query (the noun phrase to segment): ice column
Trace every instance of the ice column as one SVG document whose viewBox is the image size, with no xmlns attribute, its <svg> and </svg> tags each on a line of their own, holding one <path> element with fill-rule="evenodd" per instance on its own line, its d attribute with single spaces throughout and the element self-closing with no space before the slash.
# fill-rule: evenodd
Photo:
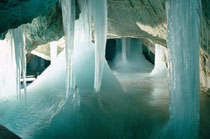
<svg viewBox="0 0 210 139">
<path fill-rule="evenodd" d="M 25 51 L 25 46 L 23 32 L 22 28 L 24 27 L 20 26 L 16 29 L 10 30 L 11 37 L 10 35 L 12 49 L 13 49 L 15 54 L 16 68 L 16 85 L 17 93 L 21 99 L 21 93 L 20 89 L 21 81 L 20 83 L 21 78 L 21 74 L 23 77 L 23 81 L 25 97 L 25 99 L 27 94 L 26 91 L 26 61 L 25 54 L 24 49 Z"/>
<path fill-rule="evenodd" d="M 127 60 L 126 55 L 126 46 L 127 42 L 126 44 L 126 38 L 122 38 L 122 60 L 125 64 L 126 62 L 126 58 Z"/>
<path fill-rule="evenodd" d="M 100 89 L 102 79 L 103 75 L 104 64 L 105 60 L 105 51 L 106 43 L 107 35 L 106 37 L 107 31 L 107 0 L 91 0 L 91 9 L 93 17 L 94 25 L 95 43 L 95 69 L 94 88 L 97 93 Z"/>
<path fill-rule="evenodd" d="M 70 92 L 70 89 L 73 88 L 73 85 L 75 81 L 73 81 L 73 70 L 72 63 L 74 47 L 74 34 L 75 16 L 75 0 L 61 0 L 62 12 L 63 24 L 65 36 L 65 43 L 66 61 L 66 98 L 67 98 Z"/>
<path fill-rule="evenodd" d="M 170 102 L 169 106 L 170 112 L 170 116 L 169 129 L 171 134 L 170 137 L 173 138 L 197 138 L 198 133 L 199 117 L 199 88 L 200 84 L 199 79 L 199 28 L 199 19 L 198 10 L 201 10 L 201 4 L 200 0 L 171 0 L 166 2 L 167 14 L 168 26 L 167 43 L 169 51 L 169 76 L 170 74 L 169 88 Z"/>
<path fill-rule="evenodd" d="M 152 75 L 157 74 L 166 73 L 167 71 L 165 61 L 165 54 L 164 56 L 165 50 L 164 50 L 165 48 L 164 47 L 158 44 L 155 44 L 155 66 L 151 74 Z"/>
<path fill-rule="evenodd" d="M 53 64 L 54 63 L 57 56 L 57 41 L 54 41 L 50 43 L 50 52 L 51 60 L 51 64 Z"/>
</svg>

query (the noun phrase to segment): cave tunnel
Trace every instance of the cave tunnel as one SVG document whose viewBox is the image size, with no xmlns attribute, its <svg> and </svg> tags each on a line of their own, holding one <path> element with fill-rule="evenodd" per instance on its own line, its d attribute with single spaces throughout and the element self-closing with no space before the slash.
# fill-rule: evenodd
<svg viewBox="0 0 210 139">
<path fill-rule="evenodd" d="M 166 139 L 205 139 L 210 138 L 210 49 L 209 43 L 210 27 L 210 2 L 206 0 L 161 0 L 157 1 L 145 0 L 28 0 L 21 1 L 17 0 L 9 1 L 3 0 L 0 4 L 0 94 L 0 139 L 30 138 L 35 139 L 61 138 L 76 139 Z"/>
</svg>

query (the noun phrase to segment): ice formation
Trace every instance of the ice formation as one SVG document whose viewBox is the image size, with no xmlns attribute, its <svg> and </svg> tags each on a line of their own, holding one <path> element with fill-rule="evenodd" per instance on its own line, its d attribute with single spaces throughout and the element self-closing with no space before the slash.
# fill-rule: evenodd
<svg viewBox="0 0 210 139">
<path fill-rule="evenodd" d="M 90 39 L 90 27 L 92 19 L 93 19 L 94 27 L 95 49 L 95 69 L 94 88 L 97 93 L 100 89 L 103 73 L 105 58 L 106 35 L 107 29 L 107 1 L 105 0 L 85 0 L 83 1 L 78 1 L 80 4 L 82 11 L 87 14 L 82 14 L 81 16 L 86 22 L 86 24 L 83 24 L 84 28 L 89 32 L 87 36 L 85 36 L 89 42 Z M 71 89 L 72 87 L 73 89 L 72 83 L 74 82 L 71 77 L 73 76 L 72 57 L 73 57 L 74 49 L 73 43 L 74 39 L 74 31 L 75 9 L 75 1 L 73 0 L 74 1 L 63 0 L 62 2 L 61 0 L 62 8 L 63 18 L 65 34 L 66 38 L 66 48 L 67 73 L 67 90 L 69 90 L 69 85 Z"/>
<path fill-rule="evenodd" d="M 72 115 L 73 106 L 77 105 L 76 106 L 80 105 L 80 101 L 85 101 L 80 99 L 81 94 L 90 96 L 99 94 L 95 94 L 94 85 L 95 50 L 94 47 L 95 44 L 91 43 L 87 36 L 89 36 L 89 29 L 86 25 L 88 18 L 83 18 L 89 16 L 81 14 L 79 20 L 75 22 L 75 34 L 74 45 L 75 47 L 72 62 L 75 72 L 72 78 L 76 77 L 75 81 L 78 84 L 73 84 L 75 87 L 74 94 L 66 100 L 65 89 L 65 79 L 66 73 L 65 66 L 66 68 L 65 55 L 66 53 L 63 52 L 56 58 L 55 63 L 49 66 L 32 84 L 28 86 L 28 95 L 27 99 L 28 101 L 27 106 L 24 106 L 24 101 L 17 101 L 14 99 L 10 99 L 8 103 L 0 102 L 0 122 L 10 129 L 18 135 L 23 138 L 35 138 L 58 137 L 61 135 L 70 137 L 69 131 L 73 131 L 71 130 L 72 124 L 66 124 L 71 122 L 72 118 L 69 118 L 69 115 Z M 100 94 L 109 94 L 114 97 L 118 96 L 118 94 L 124 92 L 119 82 L 112 73 L 106 61 L 104 61 L 104 75 L 101 86 Z M 82 8 L 81 11 L 86 10 Z M 64 132 L 67 134 L 61 134 Z"/>
<path fill-rule="evenodd" d="M 144 56 L 142 52 L 142 44 L 140 39 L 130 38 L 123 38 L 117 40 L 116 50 L 115 57 L 112 63 L 112 67 L 117 70 L 120 71 L 132 72 L 135 71 L 151 71 L 152 67 L 153 67 L 152 64 L 147 61 Z"/>
<path fill-rule="evenodd" d="M 25 96 L 25 100 L 26 98 L 26 67 L 26 61 L 25 54 L 24 49 L 25 51 L 25 46 L 23 32 L 23 28 L 24 27 L 20 26 L 16 29 L 14 29 L 10 30 L 11 40 L 11 45 L 15 53 L 16 69 L 16 82 L 17 88 L 16 86 L 17 92 L 17 93 L 19 96 L 20 99 L 21 97 L 21 86 L 20 88 L 21 82 L 20 83 L 21 78 L 21 74 L 23 77 L 24 90 Z"/>
<path fill-rule="evenodd" d="M 167 75 L 167 70 L 165 60 L 165 54 L 164 56 L 165 52 L 165 48 L 162 46 L 158 44 L 155 44 L 155 66 L 152 72 L 151 73 L 152 76 L 163 76 Z"/>
<path fill-rule="evenodd" d="M 94 84 L 94 88 L 97 92 L 100 90 L 101 82 L 102 80 L 104 67 L 105 57 L 106 38 L 107 30 L 107 0 L 90 0 L 91 11 L 93 18 L 94 25 L 95 43 L 95 73 Z"/>
<path fill-rule="evenodd" d="M 25 97 L 26 95 L 26 66 L 25 51 L 24 53 L 25 48 L 23 32 L 22 29 L 24 28 L 21 26 L 16 29 L 13 29 L 8 32 L 5 40 L 1 41 L 1 49 L 2 54 L 1 61 L 2 68 L 1 82 L 1 89 L 2 89 L 0 93 L 2 95 L 5 97 L 12 96 L 14 95 L 14 92 L 16 92 L 16 96 L 19 98 L 21 98 L 21 77 L 23 78 L 23 82 Z M 15 84 L 14 82 L 15 80 Z"/>
<path fill-rule="evenodd" d="M 66 71 L 67 69 L 66 76 L 66 99 L 70 93 L 71 89 L 73 89 L 73 85 L 75 81 L 74 82 L 72 75 L 73 77 L 73 70 L 72 63 L 74 48 L 74 34 L 75 16 L 75 0 L 62 0 L 61 2 L 62 12 L 63 24 L 65 36 L 66 41 L 65 42 L 66 61 Z"/>
<path fill-rule="evenodd" d="M 16 67 L 14 55 L 14 51 L 12 51 L 12 48 L 10 44 L 9 40 L 5 39 L 6 40 L 0 40 L 0 75 L 0 100 L 2 99 L 6 99 L 12 96 L 16 96 Z"/>
<path fill-rule="evenodd" d="M 126 57 L 126 47 L 129 47 L 127 46 L 128 42 L 127 44 L 128 39 L 124 38 L 122 38 L 122 59 L 123 63 L 126 63 L 127 58 Z"/>
<path fill-rule="evenodd" d="M 170 77 L 169 84 L 170 106 L 169 104 L 170 114 L 170 118 L 169 125 L 167 133 L 170 137 L 177 138 L 197 138 L 198 134 L 199 116 L 199 89 L 200 85 L 199 78 L 199 26 L 200 26 L 199 19 L 198 10 L 201 10 L 201 4 L 200 0 L 189 0 L 185 1 L 181 0 L 171 0 L 166 3 L 167 10 L 168 30 L 167 44 L 169 51 L 169 73 Z"/>
<path fill-rule="evenodd" d="M 57 41 L 54 41 L 50 43 L 50 54 L 51 60 L 51 64 L 53 64 L 57 56 Z"/>
</svg>

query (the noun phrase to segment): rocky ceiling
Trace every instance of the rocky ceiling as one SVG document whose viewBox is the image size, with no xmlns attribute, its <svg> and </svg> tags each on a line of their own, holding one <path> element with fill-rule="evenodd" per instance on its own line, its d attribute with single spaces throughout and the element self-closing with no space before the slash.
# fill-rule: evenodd
<svg viewBox="0 0 210 139">
<path fill-rule="evenodd" d="M 0 23 L 1 23 L 0 30 L 0 38 L 4 39 L 4 36 L 8 29 L 16 28 L 18 26 L 22 24 L 31 23 L 26 25 L 27 39 L 27 49 L 29 53 L 32 50 L 37 46 L 53 40 L 57 40 L 63 36 L 62 19 L 60 7 L 57 0 L 0 0 L 0 16 L 1 14 Z M 161 44 L 166 46 L 166 37 L 167 27 L 165 5 L 165 0 L 108 0 L 108 34 L 107 34 L 109 38 L 128 37 L 133 37 L 149 39 L 153 41 Z M 210 0 L 202 0 L 204 22 L 207 27 L 205 27 L 205 34 L 210 34 L 210 28 L 209 30 L 210 20 Z"/>
</svg>

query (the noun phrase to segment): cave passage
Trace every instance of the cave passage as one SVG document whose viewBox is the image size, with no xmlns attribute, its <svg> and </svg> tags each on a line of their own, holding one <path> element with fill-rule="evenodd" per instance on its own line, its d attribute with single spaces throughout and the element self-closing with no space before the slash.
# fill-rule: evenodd
<svg viewBox="0 0 210 139">
<path fill-rule="evenodd" d="M 184 1 L 178 0 L 171 1 L 166 1 L 167 20 L 168 24 L 167 43 L 167 47 L 156 43 L 152 44 L 153 50 L 145 43 L 143 38 L 125 37 L 107 40 L 107 18 L 108 14 L 107 0 L 62 0 L 60 4 L 62 9 L 63 25 L 65 37 L 64 50 L 57 56 L 57 46 L 59 41 L 54 41 L 50 43 L 51 63 L 38 78 L 26 87 L 26 75 L 25 41 L 25 34 L 21 32 L 24 26 L 9 31 L 5 40 L 0 41 L 0 61 L 2 76 L 0 76 L 0 123 L 20 137 L 26 139 L 31 138 L 44 139 L 48 138 L 99 139 L 128 139 L 151 138 L 206 138 L 210 137 L 210 113 L 209 109 L 210 103 L 210 98 L 200 93 L 199 70 L 199 41 L 200 23 L 198 11 L 201 5 L 199 0 Z M 80 14 L 78 19 L 76 19 L 76 9 L 79 4 L 80 8 Z M 21 76 L 23 79 L 23 88 L 21 91 Z"/>
</svg>

